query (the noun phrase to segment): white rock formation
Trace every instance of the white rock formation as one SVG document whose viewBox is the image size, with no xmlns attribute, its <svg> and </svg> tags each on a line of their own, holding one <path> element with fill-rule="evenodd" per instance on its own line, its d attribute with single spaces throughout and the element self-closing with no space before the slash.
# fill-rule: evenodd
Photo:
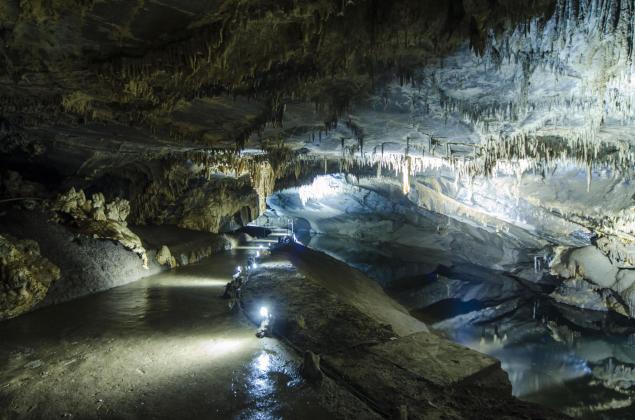
<svg viewBox="0 0 635 420">
<path fill-rule="evenodd" d="M 52 201 L 51 207 L 57 214 L 57 221 L 68 224 L 82 234 L 97 238 L 110 239 L 119 242 L 126 248 L 138 254 L 142 258 L 143 266 L 147 268 L 148 261 L 145 248 L 143 246 L 140 238 L 127 227 L 126 219 L 131 209 L 127 200 L 118 198 L 106 204 L 104 197 L 101 193 L 93 194 L 92 199 L 87 199 L 82 189 L 77 191 L 72 187 L 67 193 L 61 194 Z"/>
</svg>

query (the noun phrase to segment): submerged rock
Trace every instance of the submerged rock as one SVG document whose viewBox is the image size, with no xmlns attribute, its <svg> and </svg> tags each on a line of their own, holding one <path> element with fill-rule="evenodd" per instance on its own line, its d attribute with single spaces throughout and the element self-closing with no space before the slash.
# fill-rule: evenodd
<svg viewBox="0 0 635 420">
<path fill-rule="evenodd" d="M 51 284 L 60 277 L 60 269 L 41 255 L 37 242 L 30 240 L 18 240 L 5 234 L 0 236 L 0 320 L 12 318 L 28 311 L 44 299 Z"/>
</svg>

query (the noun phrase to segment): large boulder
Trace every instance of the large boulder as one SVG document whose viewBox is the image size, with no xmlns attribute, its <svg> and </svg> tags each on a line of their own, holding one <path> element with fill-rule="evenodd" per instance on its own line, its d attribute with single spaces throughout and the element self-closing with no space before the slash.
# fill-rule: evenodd
<svg viewBox="0 0 635 420">
<path fill-rule="evenodd" d="M 582 248 L 564 249 L 558 250 L 555 258 L 551 265 L 551 272 L 566 279 L 579 278 L 583 278 L 589 280 L 599 286 L 606 288 L 610 287 L 615 283 L 618 269 L 604 253 L 594 246 L 587 246 Z"/>
<path fill-rule="evenodd" d="M 77 191 L 72 187 L 68 192 L 58 195 L 51 204 L 51 209 L 55 211 L 57 221 L 68 225 L 80 233 L 93 238 L 109 239 L 119 242 L 127 249 L 139 255 L 143 262 L 144 267 L 147 267 L 148 261 L 146 251 L 140 238 L 127 227 L 126 219 L 130 212 L 130 206 L 128 201 L 117 197 L 111 202 L 107 202 L 101 193 L 94 194 L 88 200 L 82 190 Z"/>
<path fill-rule="evenodd" d="M 16 317 L 28 311 L 44 299 L 51 284 L 60 277 L 60 269 L 41 255 L 37 242 L 30 240 L 19 240 L 7 235 L 0 235 L 0 320 Z"/>
<path fill-rule="evenodd" d="M 551 274 L 555 275 L 564 280 L 550 296 L 558 302 L 587 309 L 602 311 L 610 310 L 626 316 L 635 317 L 635 271 L 627 268 L 620 268 L 623 264 L 607 255 L 603 246 L 587 246 L 579 248 L 572 248 L 562 247 L 558 248 L 550 265 Z"/>
</svg>

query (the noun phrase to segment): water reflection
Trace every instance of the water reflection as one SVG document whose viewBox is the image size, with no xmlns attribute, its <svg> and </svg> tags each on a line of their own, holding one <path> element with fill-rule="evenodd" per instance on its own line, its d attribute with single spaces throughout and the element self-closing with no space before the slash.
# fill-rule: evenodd
<svg viewBox="0 0 635 420">
<path fill-rule="evenodd" d="M 481 352 L 489 354 L 501 361 L 501 366 L 508 374 L 515 395 L 520 398 L 550 406 L 573 416 L 587 418 L 630 419 L 635 418 L 635 408 L 632 403 L 635 396 L 635 349 L 632 336 L 606 336 L 601 333 L 577 329 L 551 309 L 548 303 L 542 302 L 545 310 L 536 312 L 536 305 L 525 305 L 513 313 L 485 323 L 473 322 L 478 319 L 477 311 L 473 312 L 466 323 L 466 315 L 451 316 L 434 324 L 455 341 Z"/>
<path fill-rule="evenodd" d="M 635 344 L 632 325 L 615 324 L 603 313 L 579 310 L 571 307 L 554 307 L 548 298 L 540 298 L 533 288 L 538 290 L 543 286 L 513 287 L 517 282 L 498 271 L 461 264 L 459 252 L 449 253 L 444 246 L 437 255 L 434 248 L 426 249 L 422 264 L 413 263 L 423 259 L 411 257 L 417 248 L 403 247 L 395 250 L 393 244 L 357 241 L 354 246 L 344 237 L 325 234 L 306 238 L 310 246 L 339 257 L 381 282 L 389 279 L 390 293 L 416 316 L 457 342 L 497 358 L 508 375 L 515 395 L 523 399 L 543 404 L 577 417 L 611 419 L 635 419 Z M 534 273 L 533 258 L 524 269 Z M 444 265 L 450 268 L 437 275 Z M 523 270 L 520 263 L 513 268 Z"/>
<path fill-rule="evenodd" d="M 228 312 L 226 301 L 219 298 L 236 265 L 245 262 L 247 250 L 216 255 L 201 262 L 75 301 L 45 308 L 0 324 L 0 417 L 37 419 L 42 418 L 207 418 L 212 419 L 297 417 L 310 406 L 314 413 L 307 418 L 329 418 L 316 396 L 303 386 L 296 369 L 297 356 L 289 352 L 275 340 L 255 338 L 255 327 L 238 314 Z"/>
</svg>

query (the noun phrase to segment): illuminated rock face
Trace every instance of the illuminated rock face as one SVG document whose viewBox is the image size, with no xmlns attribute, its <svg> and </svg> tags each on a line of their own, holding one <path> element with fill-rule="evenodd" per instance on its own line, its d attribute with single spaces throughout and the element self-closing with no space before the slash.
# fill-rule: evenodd
<svg viewBox="0 0 635 420">
<path fill-rule="evenodd" d="M 42 256 L 37 243 L 29 240 L 18 240 L 7 235 L 0 235 L 0 320 L 12 318 L 28 311 L 43 300 L 51 284 L 60 277 L 60 269 Z"/>
<path fill-rule="evenodd" d="M 86 199 L 84 192 L 80 189 L 77 193 L 72 187 L 66 194 L 60 194 L 51 205 L 51 209 L 56 212 L 56 218 L 60 223 L 67 224 L 83 235 L 94 238 L 110 239 L 119 242 L 127 249 L 139 255 L 143 261 L 143 265 L 146 269 L 148 262 L 146 251 L 141 242 L 140 238 L 127 227 L 126 219 L 130 211 L 129 201 L 118 198 L 107 204 L 102 193 L 93 194 L 92 199 Z"/>
</svg>

